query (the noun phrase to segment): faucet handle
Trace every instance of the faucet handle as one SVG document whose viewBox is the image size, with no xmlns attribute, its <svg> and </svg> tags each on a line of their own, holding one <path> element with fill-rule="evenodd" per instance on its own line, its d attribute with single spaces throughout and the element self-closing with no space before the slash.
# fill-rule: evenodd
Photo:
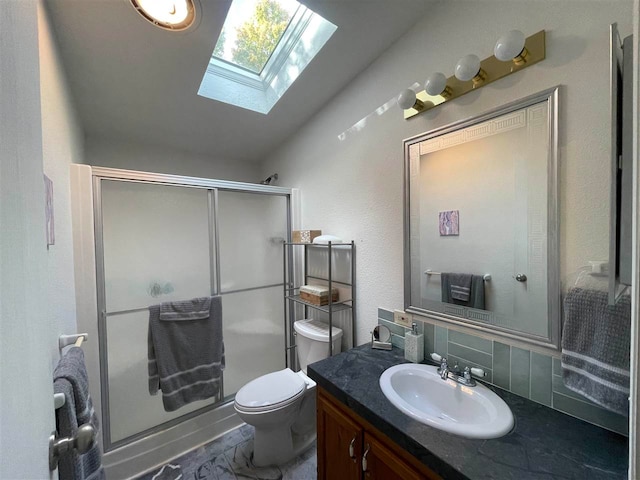
<svg viewBox="0 0 640 480">
<path fill-rule="evenodd" d="M 444 360 L 446 363 L 446 358 L 445 358 L 435 352 L 431 354 L 431 358 L 436 362 L 441 362 Z"/>
</svg>

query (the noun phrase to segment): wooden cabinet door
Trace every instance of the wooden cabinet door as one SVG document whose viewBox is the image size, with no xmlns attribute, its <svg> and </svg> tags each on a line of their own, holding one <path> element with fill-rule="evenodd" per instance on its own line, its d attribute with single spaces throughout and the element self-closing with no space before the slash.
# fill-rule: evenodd
<svg viewBox="0 0 640 480">
<path fill-rule="evenodd" d="M 416 470 L 406 463 L 398 456 L 367 432 L 364 433 L 364 451 L 362 459 L 362 467 L 365 480 L 421 480 L 428 477 L 423 476 Z"/>
<path fill-rule="evenodd" d="M 322 395 L 318 395 L 317 408 L 317 434 L 318 480 L 360 480 L 362 475 L 361 465 L 363 434 L 363 430 L 361 426 L 325 400 Z"/>
</svg>

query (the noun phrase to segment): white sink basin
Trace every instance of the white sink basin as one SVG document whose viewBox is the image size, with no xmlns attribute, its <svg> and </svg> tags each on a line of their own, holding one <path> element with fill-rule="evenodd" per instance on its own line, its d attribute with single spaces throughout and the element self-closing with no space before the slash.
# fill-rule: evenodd
<svg viewBox="0 0 640 480">
<path fill-rule="evenodd" d="M 492 391 L 480 383 L 473 387 L 464 386 L 450 379 L 442 380 L 435 366 L 416 364 L 400 364 L 383 371 L 379 381 L 383 393 L 392 404 L 406 414 L 420 422 L 443 431 L 469 438 L 480 439 L 498 438 L 508 433 L 514 425 L 514 419 L 511 411 L 504 401 Z"/>
</svg>

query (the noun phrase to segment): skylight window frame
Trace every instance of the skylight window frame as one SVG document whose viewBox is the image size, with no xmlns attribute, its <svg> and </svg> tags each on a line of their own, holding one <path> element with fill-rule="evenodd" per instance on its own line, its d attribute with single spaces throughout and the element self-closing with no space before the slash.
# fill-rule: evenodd
<svg viewBox="0 0 640 480">
<path fill-rule="evenodd" d="M 269 88 L 270 83 L 277 75 L 280 69 L 287 61 L 290 55 L 308 26 L 315 12 L 300 4 L 281 36 L 279 41 L 262 70 L 260 74 L 214 55 L 211 56 L 207 69 L 207 73 L 223 77 L 241 84 L 265 91 Z"/>
<path fill-rule="evenodd" d="M 211 99 L 261 113 L 266 115 L 285 93 L 295 80 L 305 69 L 337 29 L 337 26 L 300 3 L 288 24 L 283 32 L 278 43 L 267 61 L 260 74 L 211 54 L 198 94 Z M 319 29 L 318 33 L 312 33 L 311 47 L 303 46 L 308 58 L 299 62 L 294 61 L 294 66 L 300 70 L 292 77 L 287 71 L 292 65 L 293 52 L 308 41 L 309 29 L 312 25 Z M 316 35 L 323 39 L 316 42 Z"/>
<path fill-rule="evenodd" d="M 255 72 L 255 71 L 237 64 L 229 60 L 219 57 L 214 54 L 212 56 L 212 60 L 216 59 L 245 71 L 246 71 L 250 74 L 261 76 L 278 50 L 283 40 L 289 31 L 295 28 L 296 23 L 300 20 L 298 14 L 303 10 L 307 12 L 308 8 L 296 1 L 297 6 L 287 25 L 280 35 L 276 44 L 276 45 L 272 51 L 259 72 Z M 220 38 L 219 35 L 216 47 Z"/>
</svg>

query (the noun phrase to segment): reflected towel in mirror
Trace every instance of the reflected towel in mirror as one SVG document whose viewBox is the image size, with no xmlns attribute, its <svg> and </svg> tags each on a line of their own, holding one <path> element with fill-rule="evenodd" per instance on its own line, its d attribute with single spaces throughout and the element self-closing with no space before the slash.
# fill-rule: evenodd
<svg viewBox="0 0 640 480">
<path fill-rule="evenodd" d="M 442 272 L 441 277 L 441 293 L 443 302 L 466 306 L 472 308 L 481 309 L 485 309 L 485 289 L 483 275 L 478 275 Z"/>
</svg>

